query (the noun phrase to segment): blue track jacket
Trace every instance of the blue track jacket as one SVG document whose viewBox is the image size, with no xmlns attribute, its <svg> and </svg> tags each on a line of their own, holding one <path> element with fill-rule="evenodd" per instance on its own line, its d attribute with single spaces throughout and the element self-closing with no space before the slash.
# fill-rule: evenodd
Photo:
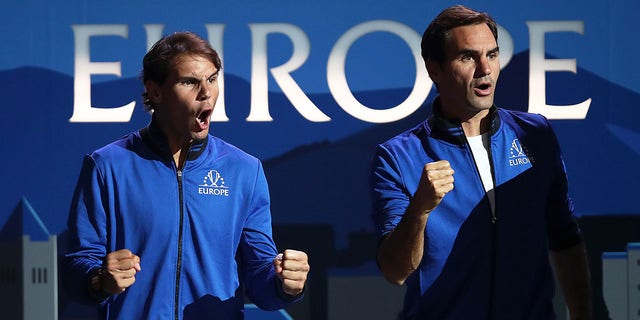
<svg viewBox="0 0 640 320">
<path fill-rule="evenodd" d="M 101 265 L 106 253 L 125 248 L 140 256 L 142 270 L 137 273 L 135 283 L 122 294 L 112 296 L 102 303 L 106 319 L 241 319 L 243 315 L 243 293 L 239 288 L 241 282 L 252 302 L 265 310 L 279 309 L 300 298 L 290 299 L 282 292 L 281 283 L 275 274 L 272 262 L 277 253 L 271 234 L 270 202 L 267 183 L 259 160 L 213 136 L 193 144 L 182 170 L 177 170 L 162 134 L 152 121 L 150 126 L 117 140 L 85 157 L 73 200 L 68 223 L 70 241 L 64 264 L 64 282 L 71 296 L 88 298 L 88 277 Z"/>
<path fill-rule="evenodd" d="M 430 215 L 426 226 L 423 258 L 419 267 L 407 280 L 404 312 L 406 319 L 555 319 L 552 303 L 554 292 L 554 283 L 547 250 L 560 250 L 580 243 L 581 236 L 573 215 L 573 207 L 567 192 L 567 180 L 558 142 L 548 122 L 543 116 L 495 108 L 491 109 L 490 155 L 494 172 L 495 212 L 494 218 L 470 148 L 459 123 L 448 121 L 440 116 L 438 99 L 434 104 L 434 115 L 426 121 L 378 146 L 373 163 L 372 177 L 373 215 L 381 239 L 399 223 L 416 189 L 425 163 L 448 159 L 454 171 L 454 188 Z"/>
</svg>

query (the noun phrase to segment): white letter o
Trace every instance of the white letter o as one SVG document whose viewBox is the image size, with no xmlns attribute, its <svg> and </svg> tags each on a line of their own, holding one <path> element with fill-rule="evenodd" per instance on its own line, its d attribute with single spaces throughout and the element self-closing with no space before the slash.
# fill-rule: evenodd
<svg viewBox="0 0 640 320">
<path fill-rule="evenodd" d="M 374 123 L 386 123 L 399 120 L 409 115 L 419 108 L 426 99 L 432 86 L 432 82 L 427 73 L 420 52 L 421 36 L 412 29 L 405 25 L 394 21 L 386 20 L 376 20 L 362 23 L 352 28 L 339 38 L 331 52 L 327 65 L 327 78 L 329 89 L 337 103 L 348 113 L 354 117 L 361 120 Z M 416 76 L 413 89 L 407 98 L 397 106 L 387 109 L 381 110 L 368 108 L 359 102 L 352 93 L 348 85 L 345 73 L 346 54 L 353 43 L 359 38 L 366 34 L 380 31 L 390 32 L 397 35 L 407 43 L 414 57 L 416 69 Z"/>
</svg>

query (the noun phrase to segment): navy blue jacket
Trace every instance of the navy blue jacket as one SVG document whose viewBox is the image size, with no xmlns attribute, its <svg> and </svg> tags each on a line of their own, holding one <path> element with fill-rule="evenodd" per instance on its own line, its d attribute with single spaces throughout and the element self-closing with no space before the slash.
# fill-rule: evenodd
<svg viewBox="0 0 640 320">
<path fill-rule="evenodd" d="M 436 99 L 433 116 L 424 122 L 378 146 L 373 163 L 372 177 L 373 217 L 381 238 L 385 237 L 399 222 L 416 190 L 425 163 L 448 159 L 454 171 L 454 188 L 430 215 L 426 226 L 423 258 L 419 267 L 407 280 L 404 313 L 407 319 L 555 319 L 552 303 L 554 292 L 554 282 L 547 250 L 561 250 L 577 244 L 582 240 L 573 215 L 573 207 L 567 191 L 567 179 L 558 143 L 549 123 L 543 116 L 493 107 L 491 111 L 490 154 L 494 173 L 495 213 L 494 217 L 471 151 L 460 124 L 441 118 Z"/>
</svg>

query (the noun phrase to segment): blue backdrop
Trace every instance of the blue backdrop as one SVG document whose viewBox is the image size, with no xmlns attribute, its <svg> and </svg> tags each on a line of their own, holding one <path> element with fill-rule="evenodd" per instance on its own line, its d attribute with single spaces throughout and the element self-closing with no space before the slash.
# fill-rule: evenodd
<svg viewBox="0 0 640 320">
<path fill-rule="evenodd" d="M 638 100 L 640 91 L 635 53 L 640 49 L 631 29 L 640 9 L 639 1 L 457 1 L 249 1 L 57 1 L 6 1 L 0 4 L 0 33 L 4 42 L 0 48 L 0 143 L 4 152 L 0 190 L 0 227 L 24 195 L 28 199 L 51 234 L 64 233 L 69 204 L 83 155 L 129 132 L 145 126 L 150 118 L 141 105 L 140 62 L 150 43 L 169 32 L 191 30 L 210 40 L 223 56 L 223 93 L 217 107 L 211 132 L 263 160 L 272 195 L 273 223 L 280 226 L 295 225 L 326 230 L 330 235 L 325 257 L 344 257 L 326 262 L 328 266 L 370 273 L 371 256 L 353 256 L 359 237 L 372 233 L 367 185 L 369 159 L 375 145 L 424 119 L 431 112 L 428 106 L 435 94 L 419 60 L 419 39 L 428 22 L 444 8 L 458 2 L 491 14 L 499 24 L 502 70 L 495 103 L 501 107 L 542 113 L 551 118 L 564 154 L 577 215 L 640 214 L 636 200 L 640 185 L 640 137 Z M 295 243 L 295 230 L 289 230 L 281 241 Z"/>
</svg>

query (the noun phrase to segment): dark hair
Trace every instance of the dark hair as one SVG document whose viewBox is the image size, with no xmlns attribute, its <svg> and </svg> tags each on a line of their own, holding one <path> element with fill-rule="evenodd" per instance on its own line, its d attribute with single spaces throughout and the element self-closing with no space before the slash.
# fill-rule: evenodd
<svg viewBox="0 0 640 320">
<path fill-rule="evenodd" d="M 421 43 L 421 54 L 425 62 L 430 59 L 441 65 L 445 59 L 445 41 L 450 35 L 450 30 L 460 26 L 475 25 L 484 23 L 488 26 L 497 42 L 498 36 L 496 23 L 491 16 L 486 13 L 477 11 L 461 5 L 456 5 L 443 10 L 431 23 L 424 32 Z"/>
<path fill-rule="evenodd" d="M 217 52 L 213 49 L 209 43 L 194 33 L 190 32 L 177 32 L 162 38 L 156 42 L 143 58 L 143 66 L 140 77 L 143 83 L 150 81 L 162 85 L 168 76 L 169 70 L 173 67 L 177 57 L 185 54 L 196 55 L 207 58 L 219 70 L 221 70 L 221 61 Z M 155 108 L 152 101 L 150 100 L 147 92 L 142 93 L 145 109 L 150 110 Z"/>
</svg>

